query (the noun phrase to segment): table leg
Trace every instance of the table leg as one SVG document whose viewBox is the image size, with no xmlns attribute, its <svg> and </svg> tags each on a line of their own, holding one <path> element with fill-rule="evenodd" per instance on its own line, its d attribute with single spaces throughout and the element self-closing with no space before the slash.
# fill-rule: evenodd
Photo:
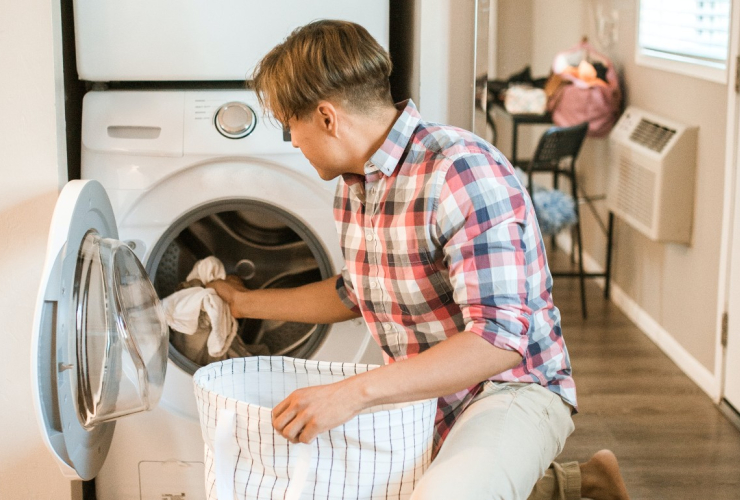
<svg viewBox="0 0 740 500">
<path fill-rule="evenodd" d="M 607 242 L 607 249 L 605 273 L 605 279 L 604 296 L 607 300 L 609 298 L 611 274 L 613 236 L 614 228 L 614 214 L 610 209 L 608 219 Z"/>
</svg>

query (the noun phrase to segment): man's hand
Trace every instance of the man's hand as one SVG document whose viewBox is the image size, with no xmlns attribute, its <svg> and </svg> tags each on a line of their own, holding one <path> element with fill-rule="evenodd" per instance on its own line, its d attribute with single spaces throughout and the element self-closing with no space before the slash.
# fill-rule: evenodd
<svg viewBox="0 0 740 500">
<path fill-rule="evenodd" d="M 284 437 L 292 443 L 310 443 L 318 434 L 343 424 L 364 410 L 359 391 L 352 387 L 351 378 L 333 384 L 310 387 L 296 390 L 273 409 L 272 420 L 274 428 Z"/>
<path fill-rule="evenodd" d="M 215 280 L 206 284 L 206 287 L 214 289 L 217 293 L 229 306 L 232 315 L 236 318 L 241 318 L 246 316 L 239 310 L 237 296 L 243 293 L 249 293 L 242 283 L 241 279 L 233 275 L 229 275 L 223 280 Z"/>
<path fill-rule="evenodd" d="M 449 395 L 479 383 L 516 366 L 522 362 L 522 357 L 518 352 L 498 348 L 473 332 L 463 331 L 439 343 L 416 356 L 367 371 L 335 383 L 296 390 L 274 408 L 272 418 L 274 428 L 289 441 L 307 443 L 323 432 L 345 423 L 365 409 L 377 405 L 415 401 Z"/>
</svg>

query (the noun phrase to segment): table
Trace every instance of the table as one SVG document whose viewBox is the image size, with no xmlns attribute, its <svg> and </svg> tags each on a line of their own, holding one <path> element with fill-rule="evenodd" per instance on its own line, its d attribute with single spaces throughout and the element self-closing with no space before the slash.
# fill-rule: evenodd
<svg viewBox="0 0 740 500">
<path fill-rule="evenodd" d="M 584 193 L 579 195 L 577 203 L 583 202 L 590 210 L 607 239 L 605 272 L 593 273 L 583 273 L 586 278 L 605 278 L 604 297 L 609 299 L 614 223 L 614 213 L 609 209 L 607 225 L 602 221 L 592 202 L 607 199 L 604 194 L 590 196 Z M 554 125 L 550 113 L 540 114 L 529 114 L 509 113 L 500 103 L 495 103 L 490 107 L 487 119 L 494 131 L 494 143 L 496 134 L 493 118 L 490 114 L 493 109 L 509 118 L 512 122 L 512 138 L 510 162 L 516 166 L 522 163 L 518 159 L 518 130 L 520 126 L 548 124 Z M 553 277 L 562 276 L 569 277 L 580 276 L 580 273 L 568 272 L 553 272 Z M 579 191 L 583 191 L 578 184 Z"/>
<path fill-rule="evenodd" d="M 510 161 L 514 166 L 519 164 L 517 155 L 518 149 L 518 130 L 520 126 L 525 125 L 549 124 L 553 126 L 552 118 L 549 113 L 543 114 L 511 114 L 502 106 L 496 105 L 497 109 L 510 118 L 513 126 L 512 131 L 512 144 Z"/>
</svg>

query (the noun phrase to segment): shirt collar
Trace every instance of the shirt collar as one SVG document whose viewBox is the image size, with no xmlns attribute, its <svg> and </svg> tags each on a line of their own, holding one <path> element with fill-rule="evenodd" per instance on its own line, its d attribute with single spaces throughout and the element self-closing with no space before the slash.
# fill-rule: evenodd
<svg viewBox="0 0 740 500">
<path fill-rule="evenodd" d="M 369 175 L 378 170 L 387 176 L 391 176 L 395 170 L 421 118 L 419 113 L 415 105 L 411 99 L 396 104 L 396 108 L 403 111 L 397 119 L 381 147 L 373 154 L 365 166 L 365 174 Z"/>
</svg>

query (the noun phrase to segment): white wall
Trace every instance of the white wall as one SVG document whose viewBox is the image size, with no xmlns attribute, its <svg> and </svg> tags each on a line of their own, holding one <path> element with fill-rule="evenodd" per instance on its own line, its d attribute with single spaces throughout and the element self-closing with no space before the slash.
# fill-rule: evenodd
<svg viewBox="0 0 740 500">
<path fill-rule="evenodd" d="M 583 13 L 584 9 L 583 0 L 533 0 L 532 27 L 532 57 L 530 62 L 532 66 L 532 74 L 534 78 L 545 77 L 550 73 L 553 59 L 558 52 L 565 50 L 578 43 L 586 33 L 584 29 Z"/>
<path fill-rule="evenodd" d="M 427 0 L 418 4 L 415 22 L 420 26 L 418 47 L 419 53 L 419 95 L 417 104 L 425 120 L 445 123 L 448 116 L 447 100 L 439 96 L 447 96 L 450 91 L 448 73 L 449 43 L 447 39 L 449 34 L 450 0 Z"/>
<path fill-rule="evenodd" d="M 419 68 L 419 96 L 417 104 L 423 117 L 426 121 L 443 123 L 469 129 L 473 129 L 475 40 L 475 0 L 418 0 L 415 22 L 420 26 L 418 46 L 420 63 Z"/>
<path fill-rule="evenodd" d="M 0 498 L 7 500 L 49 499 L 62 500 L 70 497 L 70 483 L 63 477 L 41 440 L 32 404 L 30 380 L 30 341 L 33 313 L 50 220 L 60 183 L 60 172 L 67 172 L 64 157 L 63 109 L 60 84 L 61 70 L 55 71 L 60 56 L 58 0 L 0 1 L 0 128 L 0 274 L 0 343 L 4 353 L 0 371 Z"/>
</svg>

